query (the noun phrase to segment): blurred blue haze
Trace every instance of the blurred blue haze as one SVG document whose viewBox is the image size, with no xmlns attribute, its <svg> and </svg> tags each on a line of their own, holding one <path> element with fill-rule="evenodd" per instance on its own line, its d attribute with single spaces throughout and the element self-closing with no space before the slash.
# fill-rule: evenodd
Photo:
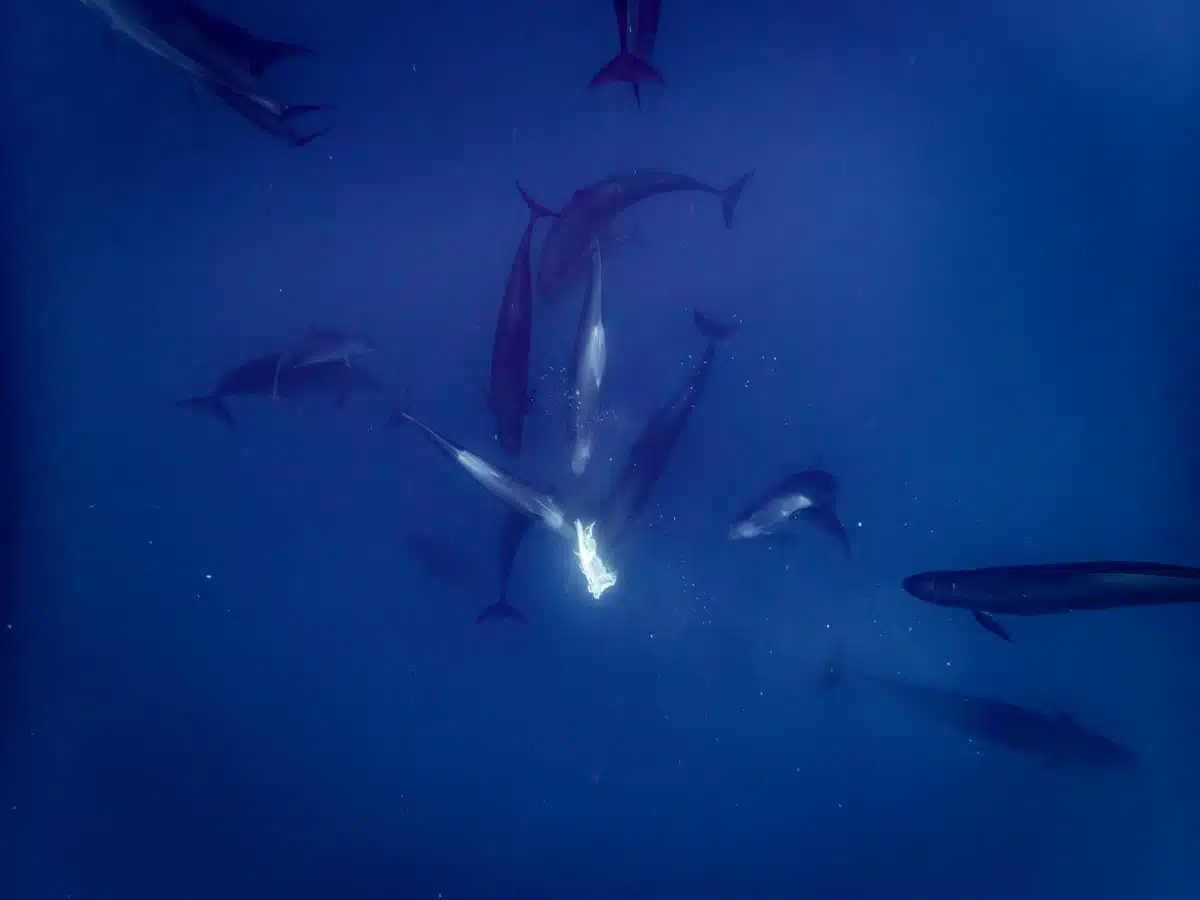
<svg viewBox="0 0 1200 900">
<path fill-rule="evenodd" d="M 28 900 L 659 897 L 1184 900 L 1200 896 L 1199 613 L 1181 608 L 1018 621 L 1010 647 L 953 612 L 919 604 L 898 588 L 916 570 L 1104 557 L 1200 564 L 1197 386 L 1200 21 L 1185 0 L 665 3 L 655 58 L 668 86 L 644 88 L 640 115 L 627 88 L 584 89 L 616 47 L 611 6 L 601 0 L 398 4 L 367 0 L 205 0 L 251 30 L 316 47 L 317 57 L 284 62 L 268 80 L 287 101 L 332 103 L 333 132 L 298 150 L 263 135 L 127 41 L 106 42 L 102 21 L 73 0 L 12 4 L 4 40 L 16 416 L 20 438 L 19 604 L 1 651 L 15 660 L 19 701 L 4 733 L 0 897 Z M 502 460 L 482 398 L 497 307 L 527 213 L 512 182 L 557 208 L 581 185 L 635 166 L 667 168 L 722 185 L 755 168 L 731 232 L 711 197 L 682 195 L 650 201 L 629 217 L 637 235 L 605 262 L 611 368 L 600 460 L 573 492 L 598 497 L 645 419 L 683 382 L 703 346 L 689 322 L 692 306 L 739 320 L 644 522 L 621 548 L 618 587 L 593 603 L 562 544 L 533 534 L 518 557 L 510 591 L 530 623 L 473 623 L 496 594 L 500 507 L 411 431 L 380 429 L 392 403 L 408 395 L 421 418 L 492 460 Z M 834 644 L 859 668 L 1070 713 L 1140 752 L 1135 772 L 1061 771 L 963 738 L 867 692 L 828 697 L 815 682 Z M 173 406 L 245 359 L 279 349 L 314 324 L 371 334 L 388 397 L 233 402 L 239 433 Z M 730 519 L 774 478 L 813 464 L 837 473 L 856 561 L 849 566 L 817 535 L 783 552 L 725 540 Z M 537 307 L 532 375 L 540 390 L 517 471 L 544 484 L 570 485 L 560 382 L 578 311 L 575 302 Z M 443 583 L 409 551 L 413 532 L 455 552 L 458 582 Z"/>
</svg>

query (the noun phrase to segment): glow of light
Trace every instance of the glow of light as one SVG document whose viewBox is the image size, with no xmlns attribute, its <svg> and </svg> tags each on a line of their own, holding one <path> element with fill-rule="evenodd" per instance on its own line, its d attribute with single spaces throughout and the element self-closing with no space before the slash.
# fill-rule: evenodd
<svg viewBox="0 0 1200 900">
<path fill-rule="evenodd" d="M 599 599 L 602 594 L 617 583 L 616 573 L 611 571 L 599 557 L 595 538 L 593 534 L 595 523 L 591 523 L 585 527 L 578 518 L 575 522 L 577 549 L 576 554 L 580 570 L 586 579 L 589 592 L 594 599 Z"/>
</svg>

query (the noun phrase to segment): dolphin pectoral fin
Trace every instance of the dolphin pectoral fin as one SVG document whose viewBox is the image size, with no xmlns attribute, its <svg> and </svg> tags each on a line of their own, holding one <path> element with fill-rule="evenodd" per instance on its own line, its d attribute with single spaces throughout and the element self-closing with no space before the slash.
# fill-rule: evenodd
<svg viewBox="0 0 1200 900">
<path fill-rule="evenodd" d="M 723 219 L 727 228 L 733 228 L 734 215 L 744 189 L 754 173 L 753 169 L 740 178 L 737 182 L 720 192 Z"/>
<path fill-rule="evenodd" d="M 990 614 L 986 612 L 978 610 L 972 610 L 972 614 L 976 622 L 985 629 L 1004 640 L 1013 644 L 1013 638 L 1006 628 L 996 619 Z"/>
</svg>

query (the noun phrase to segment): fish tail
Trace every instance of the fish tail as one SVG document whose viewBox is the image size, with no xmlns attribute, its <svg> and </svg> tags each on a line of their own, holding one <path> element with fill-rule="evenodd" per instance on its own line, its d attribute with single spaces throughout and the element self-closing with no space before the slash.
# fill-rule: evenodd
<svg viewBox="0 0 1200 900">
<path fill-rule="evenodd" d="M 527 621 L 524 615 L 510 603 L 506 597 L 502 597 L 500 600 L 484 608 L 476 617 L 476 624 L 480 624 L 490 619 L 497 618 L 523 623 Z"/>
<path fill-rule="evenodd" d="M 722 214 L 726 227 L 732 229 L 735 211 L 744 189 L 754 174 L 754 170 L 751 170 L 730 186 L 719 192 L 721 199 Z"/>
<path fill-rule="evenodd" d="M 183 399 L 176 402 L 177 407 L 196 410 L 206 413 L 227 425 L 230 430 L 237 431 L 236 424 L 231 412 L 220 395 L 206 395 Z"/>
<path fill-rule="evenodd" d="M 607 63 L 598 71 L 589 84 L 589 90 L 600 86 L 618 83 L 629 83 L 635 85 L 646 83 L 663 85 L 664 81 L 660 72 L 648 62 L 623 49 L 619 54 Z"/>
<path fill-rule="evenodd" d="M 740 327 L 740 322 L 730 322 L 726 323 L 718 322 L 697 309 L 693 309 L 693 315 L 694 323 L 702 335 L 710 341 L 721 341 L 733 335 Z"/>
<path fill-rule="evenodd" d="M 560 217 L 561 213 L 552 210 L 541 204 L 536 200 L 526 191 L 518 180 L 516 183 L 516 187 L 534 219 L 545 217 Z"/>
</svg>

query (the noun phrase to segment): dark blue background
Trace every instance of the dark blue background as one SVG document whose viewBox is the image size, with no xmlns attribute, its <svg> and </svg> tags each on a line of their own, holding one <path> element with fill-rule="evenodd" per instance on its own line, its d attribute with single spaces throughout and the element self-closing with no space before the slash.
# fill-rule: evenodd
<svg viewBox="0 0 1200 900">
<path fill-rule="evenodd" d="M 1196 337 L 1200 64 L 1196 13 L 1182 0 L 923 3 L 665 2 L 656 59 L 670 86 L 646 89 L 640 116 L 627 88 L 583 89 L 616 46 L 611 7 L 605 0 L 208 2 L 254 31 L 318 47 L 318 59 L 285 62 L 268 80 L 288 101 L 336 103 L 335 132 L 299 151 L 270 140 L 206 96 L 194 109 L 185 80 L 125 40 L 106 52 L 102 20 L 69 0 L 10 9 L 3 52 L 14 313 L 10 339 L 19 458 L 19 605 L 1 639 L 15 689 L 5 736 L 0 893 L 18 899 L 663 897 L 1194 898 L 1200 827 L 1198 614 L 1184 608 L 1015 622 L 1016 646 L 901 593 L 898 580 L 916 569 L 1111 557 L 1200 564 Z M 620 555 L 620 586 L 593 604 L 562 546 L 538 536 L 522 552 L 511 589 L 532 623 L 473 625 L 476 610 L 495 597 L 499 508 L 411 432 L 380 432 L 388 400 L 235 405 L 240 434 L 171 406 L 243 359 L 279 348 L 311 324 L 365 330 L 382 344 L 381 371 L 433 426 L 498 460 L 482 398 L 496 309 L 526 214 L 512 179 L 555 207 L 579 186 L 632 165 L 671 168 L 721 185 L 756 167 L 731 233 L 707 196 L 657 199 L 633 216 L 638 238 L 606 265 L 611 377 L 603 456 L 620 457 L 643 421 L 683 380 L 701 345 L 687 318 L 692 305 L 741 318 L 645 522 Z M 1047 772 L 1033 760 L 974 745 L 880 698 L 821 696 L 812 681 L 838 638 L 856 666 L 1070 712 L 1141 752 L 1135 773 Z M 840 475 L 854 567 L 814 536 L 787 555 L 725 541 L 729 519 L 771 479 L 815 463 Z M 539 480 L 568 483 L 559 382 L 577 310 L 538 308 L 533 374 L 544 382 L 519 471 Z M 462 552 L 466 586 L 453 591 L 429 579 L 404 551 L 405 531 L 425 530 Z M 613 470 L 607 458 L 583 485 L 595 495 Z"/>
</svg>

